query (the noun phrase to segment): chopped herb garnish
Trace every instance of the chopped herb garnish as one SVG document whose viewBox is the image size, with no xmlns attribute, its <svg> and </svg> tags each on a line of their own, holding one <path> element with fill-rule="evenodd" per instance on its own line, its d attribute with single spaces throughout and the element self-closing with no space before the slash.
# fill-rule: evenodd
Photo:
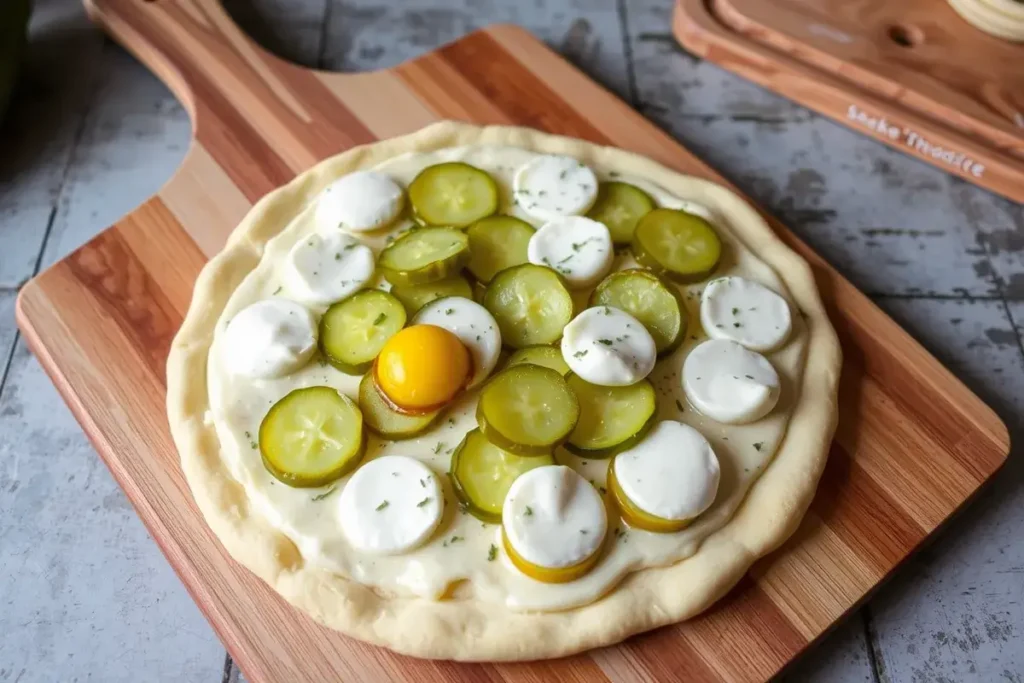
<svg viewBox="0 0 1024 683">
<path fill-rule="evenodd" d="M 317 502 L 322 500 L 333 494 L 337 490 L 337 486 L 332 486 L 329 490 L 321 494 L 314 496 L 312 499 L 313 502 Z"/>
<path fill-rule="evenodd" d="M 339 252 L 334 255 L 334 259 L 337 261 L 340 261 L 341 259 L 341 253 Z"/>
<path fill-rule="evenodd" d="M 531 507 L 530 506 L 526 506 L 525 511 L 525 516 L 531 516 L 533 515 L 533 511 Z"/>
<path fill-rule="evenodd" d="M 562 259 L 562 260 L 558 261 L 556 265 L 560 265 L 564 263 L 565 263 L 573 258 L 574 254 L 571 254 Z"/>
<path fill-rule="evenodd" d="M 387 313 L 381 312 L 375 319 L 373 323 L 374 326 L 377 326 L 383 323 L 387 318 Z"/>
<path fill-rule="evenodd" d="M 433 498 L 428 497 L 426 498 L 425 498 L 416 505 L 417 509 L 423 507 L 429 503 L 432 499 Z"/>
<path fill-rule="evenodd" d="M 754 380 L 755 378 L 752 376 L 748 374 L 743 376 L 746 376 L 744 377 L 750 380 Z"/>
<path fill-rule="evenodd" d="M 449 308 L 445 310 L 445 315 L 450 315 L 454 314 L 455 310 L 453 308 Z"/>
<path fill-rule="evenodd" d="M 736 307 L 733 307 L 732 310 L 732 315 L 734 316 L 738 315 L 740 309 Z"/>
<path fill-rule="evenodd" d="M 487 559 L 488 561 L 492 561 L 496 559 L 498 550 L 497 545 L 491 544 L 488 552 Z"/>
<path fill-rule="evenodd" d="M 427 484 L 427 481 L 424 479 L 420 479 L 419 481 L 422 487 L 426 488 Z"/>
<path fill-rule="evenodd" d="M 463 537 L 454 534 L 450 540 L 450 543 L 455 544 L 453 543 L 459 542 L 464 540 Z"/>
<path fill-rule="evenodd" d="M 612 340 L 606 339 L 599 339 L 595 342 L 608 346 L 610 346 L 613 344 Z"/>
<path fill-rule="evenodd" d="M 763 446 L 763 442 L 757 442 L 753 444 L 753 446 L 756 451 L 760 452 L 761 451 Z"/>
<path fill-rule="evenodd" d="M 579 531 L 581 535 L 586 535 L 589 533 L 588 530 L 584 529 L 580 529 Z"/>
<path fill-rule="evenodd" d="M 389 501 L 387 500 L 383 500 L 375 509 L 375 511 L 379 511 L 378 512 L 383 510 L 389 506 Z"/>
<path fill-rule="evenodd" d="M 679 411 L 683 412 L 685 411 L 685 407 L 684 406 L 679 399 L 675 400 L 676 407 L 677 407 Z"/>
<path fill-rule="evenodd" d="M 605 306 L 604 309 L 604 315 L 611 315 L 611 311 L 610 307 Z"/>
<path fill-rule="evenodd" d="M 434 455 L 435 454 L 439 454 L 442 450 L 444 448 L 445 442 L 438 442 L 433 450 Z"/>
<path fill-rule="evenodd" d="M 273 295 L 277 295 L 278 294 L 283 290 L 283 286 L 279 286 L 273 293 Z"/>
<path fill-rule="evenodd" d="M 573 355 L 575 359 L 580 359 L 587 355 L 588 351 L 589 350 L 584 350 L 576 352 Z"/>
<path fill-rule="evenodd" d="M 738 328 L 742 327 L 742 324 L 738 322 L 736 322 L 732 325 L 734 325 L 734 328 Z"/>
</svg>

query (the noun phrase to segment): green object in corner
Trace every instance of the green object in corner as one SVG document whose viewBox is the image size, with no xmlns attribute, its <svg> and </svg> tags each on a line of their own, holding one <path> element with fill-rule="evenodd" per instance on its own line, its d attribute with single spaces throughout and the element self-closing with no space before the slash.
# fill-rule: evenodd
<svg viewBox="0 0 1024 683">
<path fill-rule="evenodd" d="M 27 30 L 31 7 L 31 0 L 0 0 L 0 120 L 2 120 L 15 86 L 20 69 L 27 40 Z"/>
</svg>

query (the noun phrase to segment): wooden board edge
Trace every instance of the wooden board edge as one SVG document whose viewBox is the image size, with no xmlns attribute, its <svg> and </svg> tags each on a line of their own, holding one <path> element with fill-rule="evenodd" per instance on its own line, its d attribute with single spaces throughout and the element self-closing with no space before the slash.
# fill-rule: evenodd
<svg viewBox="0 0 1024 683">
<path fill-rule="evenodd" d="M 672 32 L 681 45 L 699 56 L 818 113 L 856 132 L 870 137 L 892 148 L 981 187 L 1015 201 L 1024 203 L 1024 163 L 899 104 L 883 100 L 873 93 L 849 93 L 851 87 L 812 67 L 762 45 L 750 41 L 721 23 L 708 7 L 709 0 L 677 0 L 673 11 Z M 784 79 L 759 77 L 767 60 L 786 75 Z M 923 146 L 944 152 L 935 158 Z M 832 98 L 836 103 L 821 105 L 823 95 Z M 864 122 L 868 119 L 874 120 L 873 127 Z M 940 156 L 949 156 L 945 163 Z"/>
</svg>

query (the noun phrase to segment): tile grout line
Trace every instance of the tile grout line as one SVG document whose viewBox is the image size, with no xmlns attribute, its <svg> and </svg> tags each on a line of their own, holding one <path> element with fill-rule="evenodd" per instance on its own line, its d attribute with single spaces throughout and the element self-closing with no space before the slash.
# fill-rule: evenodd
<svg viewBox="0 0 1024 683">
<path fill-rule="evenodd" d="M 324 10 L 321 17 L 321 25 L 318 38 L 319 42 L 317 53 L 317 60 L 316 65 L 318 69 L 325 70 L 325 58 L 328 41 L 328 30 L 331 14 L 332 0 L 324 0 Z"/>
<path fill-rule="evenodd" d="M 617 0 L 616 5 L 619 19 L 621 39 L 623 44 L 624 54 L 627 64 L 627 85 L 629 93 L 630 105 L 635 109 L 640 108 L 640 100 L 636 82 L 635 65 L 633 57 L 632 44 L 629 34 L 628 7 L 626 0 Z"/>
<path fill-rule="evenodd" d="M 869 603 L 864 606 L 861 611 L 862 622 L 864 631 L 866 650 L 867 655 L 872 674 L 872 683 L 888 683 L 888 677 L 885 672 L 884 662 L 881 656 L 880 650 L 876 649 L 876 635 L 874 629 Z"/>
<path fill-rule="evenodd" d="M 230 654 L 225 651 L 225 657 L 221 680 L 221 683 L 231 683 L 231 679 L 232 669 L 234 668 L 234 664 Z"/>
</svg>

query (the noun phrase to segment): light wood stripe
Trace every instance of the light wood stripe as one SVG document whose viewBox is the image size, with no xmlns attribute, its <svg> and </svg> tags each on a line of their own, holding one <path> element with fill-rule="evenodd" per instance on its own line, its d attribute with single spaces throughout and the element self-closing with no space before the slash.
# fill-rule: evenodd
<svg viewBox="0 0 1024 683">
<path fill-rule="evenodd" d="M 302 159 L 317 159 L 377 137 L 406 133 L 439 116 L 495 123 L 526 123 L 639 151 L 686 172 L 722 181 L 664 134 L 520 29 L 505 26 L 478 33 L 396 69 L 373 74 L 340 75 L 306 72 L 268 56 L 235 35 L 212 0 L 185 0 L 182 7 L 122 0 L 92 0 L 97 15 L 182 94 L 195 118 L 196 142 L 179 173 L 155 199 L 22 289 L 17 312 L 26 337 L 173 565 L 252 683 L 271 681 L 541 681 L 763 681 L 774 675 L 879 581 L 1003 462 L 1008 443 L 999 419 L 876 308 L 780 225 L 780 235 L 811 260 L 846 349 L 840 433 L 810 514 L 781 552 L 763 561 L 705 616 L 593 653 L 551 662 L 470 665 L 409 659 L 343 637 L 313 623 L 227 557 L 195 509 L 167 431 L 163 402 L 163 366 L 170 339 L 188 303 L 195 274 L 255 200 L 292 177 Z M 204 49 L 186 51 L 197 40 Z"/>
</svg>

